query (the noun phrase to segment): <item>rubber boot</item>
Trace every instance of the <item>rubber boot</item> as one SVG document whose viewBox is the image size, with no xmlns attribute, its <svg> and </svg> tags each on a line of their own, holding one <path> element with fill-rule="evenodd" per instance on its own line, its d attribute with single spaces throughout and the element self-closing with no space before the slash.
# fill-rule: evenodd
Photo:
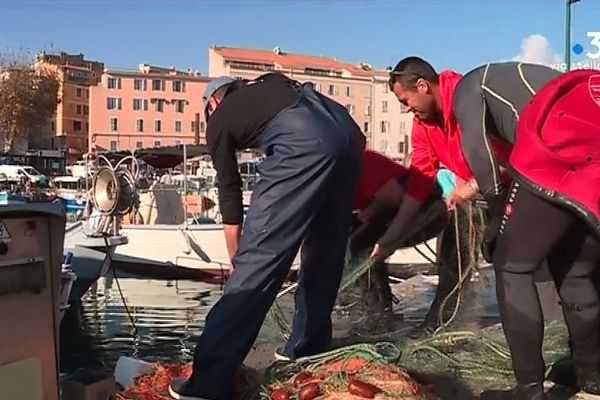
<svg viewBox="0 0 600 400">
<path fill-rule="evenodd" d="M 546 400 L 547 398 L 545 394 L 541 383 L 532 383 L 528 384 L 519 384 L 514 388 L 506 390 L 490 390 L 484 391 L 481 395 L 481 400 Z"/>
</svg>

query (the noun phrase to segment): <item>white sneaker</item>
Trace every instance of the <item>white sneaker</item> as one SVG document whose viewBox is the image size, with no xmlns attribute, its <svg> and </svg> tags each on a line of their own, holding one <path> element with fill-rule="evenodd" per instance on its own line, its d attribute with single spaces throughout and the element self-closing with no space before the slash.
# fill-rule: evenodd
<svg viewBox="0 0 600 400">
<path fill-rule="evenodd" d="M 169 393 L 171 397 L 177 400 L 211 400 L 209 399 L 196 396 L 186 395 L 178 393 L 178 392 L 186 381 L 183 377 L 179 379 L 173 380 L 169 386 Z"/>
</svg>

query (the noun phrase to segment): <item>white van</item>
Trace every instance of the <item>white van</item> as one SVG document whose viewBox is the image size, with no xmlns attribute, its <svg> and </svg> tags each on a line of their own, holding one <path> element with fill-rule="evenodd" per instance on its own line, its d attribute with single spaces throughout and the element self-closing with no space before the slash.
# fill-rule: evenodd
<svg viewBox="0 0 600 400">
<path fill-rule="evenodd" d="M 0 165 L 0 174 L 4 174 L 7 178 L 11 180 L 19 180 L 24 177 L 26 177 L 33 183 L 37 182 L 45 176 L 31 166 L 13 165 Z"/>
</svg>

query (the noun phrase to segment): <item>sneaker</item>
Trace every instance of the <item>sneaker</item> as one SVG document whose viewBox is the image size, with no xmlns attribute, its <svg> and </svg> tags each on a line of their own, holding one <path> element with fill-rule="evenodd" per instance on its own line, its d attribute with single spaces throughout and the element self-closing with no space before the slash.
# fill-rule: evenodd
<svg viewBox="0 0 600 400">
<path fill-rule="evenodd" d="M 171 397 L 177 400 L 211 400 L 209 399 L 198 396 L 196 396 L 190 393 L 185 386 L 187 380 L 183 378 L 173 380 L 169 386 L 169 393 Z"/>
<path fill-rule="evenodd" d="M 288 355 L 285 351 L 285 347 L 280 347 L 274 350 L 274 357 L 277 361 L 281 361 L 288 362 L 294 361 L 293 357 Z"/>
</svg>

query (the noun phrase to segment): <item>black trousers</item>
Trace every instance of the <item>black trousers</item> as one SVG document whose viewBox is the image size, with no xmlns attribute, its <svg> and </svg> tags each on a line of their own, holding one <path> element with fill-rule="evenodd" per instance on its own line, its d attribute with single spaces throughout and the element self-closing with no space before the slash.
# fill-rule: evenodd
<svg viewBox="0 0 600 400">
<path fill-rule="evenodd" d="M 497 294 L 502 324 L 511 353 L 516 378 L 519 383 L 543 382 L 545 366 L 542 355 L 543 330 L 544 326 L 541 308 L 534 281 L 534 274 L 543 260 L 547 259 L 548 267 L 557 287 L 569 332 L 576 364 L 580 366 L 600 366 L 600 307 L 597 290 L 593 281 L 593 275 L 600 265 L 600 241 L 577 215 L 566 209 L 543 199 L 515 182 L 509 196 L 507 210 L 501 227 L 496 249 L 493 257 L 497 283 Z"/>
</svg>

